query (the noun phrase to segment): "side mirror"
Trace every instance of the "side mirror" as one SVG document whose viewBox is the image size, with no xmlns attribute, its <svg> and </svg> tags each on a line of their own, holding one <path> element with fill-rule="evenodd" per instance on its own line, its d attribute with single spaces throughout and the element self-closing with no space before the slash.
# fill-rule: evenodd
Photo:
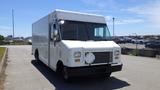
<svg viewBox="0 0 160 90">
<path fill-rule="evenodd" d="M 58 30 L 54 30 L 53 35 L 53 39 L 54 41 L 58 41 Z"/>
<path fill-rule="evenodd" d="M 54 30 L 53 34 L 54 32 L 53 36 L 54 35 L 55 38 L 58 34 L 58 30 Z"/>
</svg>

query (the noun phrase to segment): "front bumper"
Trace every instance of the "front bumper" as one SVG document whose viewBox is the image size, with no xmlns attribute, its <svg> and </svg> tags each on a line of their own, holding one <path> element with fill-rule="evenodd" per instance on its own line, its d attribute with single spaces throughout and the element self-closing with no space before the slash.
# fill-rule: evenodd
<svg viewBox="0 0 160 90">
<path fill-rule="evenodd" d="M 98 65 L 90 66 L 76 67 L 69 67 L 65 66 L 66 68 L 67 74 L 70 76 L 84 76 L 93 75 L 102 74 L 114 72 L 119 71 L 123 70 L 122 69 L 123 64 L 117 64 L 119 65 L 115 64 L 116 65 L 112 64 L 113 65 L 109 64 L 104 64 L 106 65 Z"/>
</svg>

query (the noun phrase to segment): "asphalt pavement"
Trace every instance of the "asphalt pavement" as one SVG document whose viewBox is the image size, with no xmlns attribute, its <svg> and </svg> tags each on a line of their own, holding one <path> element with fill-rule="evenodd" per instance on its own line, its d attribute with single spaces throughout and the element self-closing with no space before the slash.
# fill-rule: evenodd
<svg viewBox="0 0 160 90">
<path fill-rule="evenodd" d="M 4 86 L 5 86 L 5 90 L 116 90 L 159 90 L 160 88 L 160 60 L 153 58 L 140 57 L 132 56 L 122 55 L 122 61 L 124 65 L 122 71 L 113 73 L 109 79 L 93 78 L 95 77 L 89 78 L 90 77 L 80 78 L 80 77 L 75 80 L 74 81 L 69 83 L 64 81 L 63 79 L 45 65 L 42 63 L 37 63 L 34 59 L 34 58 L 31 54 L 31 46 L 27 45 L 25 46 L 7 46 L 8 48 L 8 58 L 6 72 L 6 78 Z"/>
</svg>

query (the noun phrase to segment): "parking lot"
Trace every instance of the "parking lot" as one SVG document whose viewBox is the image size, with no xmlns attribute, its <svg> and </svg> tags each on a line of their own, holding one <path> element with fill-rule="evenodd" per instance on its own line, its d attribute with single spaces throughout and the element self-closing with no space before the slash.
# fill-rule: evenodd
<svg viewBox="0 0 160 90">
<path fill-rule="evenodd" d="M 127 48 L 136 49 L 136 44 L 128 43 L 124 44 L 118 44 L 123 48 Z M 144 49 L 145 47 L 145 45 L 143 44 L 137 44 L 137 49 Z"/>
<path fill-rule="evenodd" d="M 152 58 L 140 57 L 122 55 L 122 61 L 124 65 L 122 71 L 120 72 L 113 73 L 109 79 L 87 78 L 80 78 L 70 83 L 64 82 L 63 79 L 50 69 L 47 67 L 42 63 L 36 63 L 33 56 L 31 54 L 31 46 L 27 45 L 25 46 L 6 46 L 9 48 L 8 53 L 8 64 L 6 70 L 6 80 L 4 86 L 5 84 L 5 90 L 111 90 L 115 89 L 126 90 L 159 90 L 160 86 L 160 60 Z"/>
</svg>

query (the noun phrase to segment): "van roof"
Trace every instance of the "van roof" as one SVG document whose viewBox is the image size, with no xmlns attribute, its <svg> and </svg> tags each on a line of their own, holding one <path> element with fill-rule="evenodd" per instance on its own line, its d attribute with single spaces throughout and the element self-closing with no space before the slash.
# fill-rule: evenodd
<svg viewBox="0 0 160 90">
<path fill-rule="evenodd" d="M 60 19 L 66 20 L 77 21 L 89 22 L 100 23 L 106 23 L 105 18 L 104 16 L 100 15 L 85 13 L 78 12 L 72 11 L 70 11 L 57 9 L 53 12 L 55 13 L 57 18 Z"/>
<path fill-rule="evenodd" d="M 103 15 L 93 14 L 89 13 L 85 13 L 73 11 L 65 10 L 59 9 L 55 9 L 56 12 L 60 12 L 71 13 L 84 15 L 96 16 L 100 17 L 98 16 L 103 17 Z"/>
</svg>

